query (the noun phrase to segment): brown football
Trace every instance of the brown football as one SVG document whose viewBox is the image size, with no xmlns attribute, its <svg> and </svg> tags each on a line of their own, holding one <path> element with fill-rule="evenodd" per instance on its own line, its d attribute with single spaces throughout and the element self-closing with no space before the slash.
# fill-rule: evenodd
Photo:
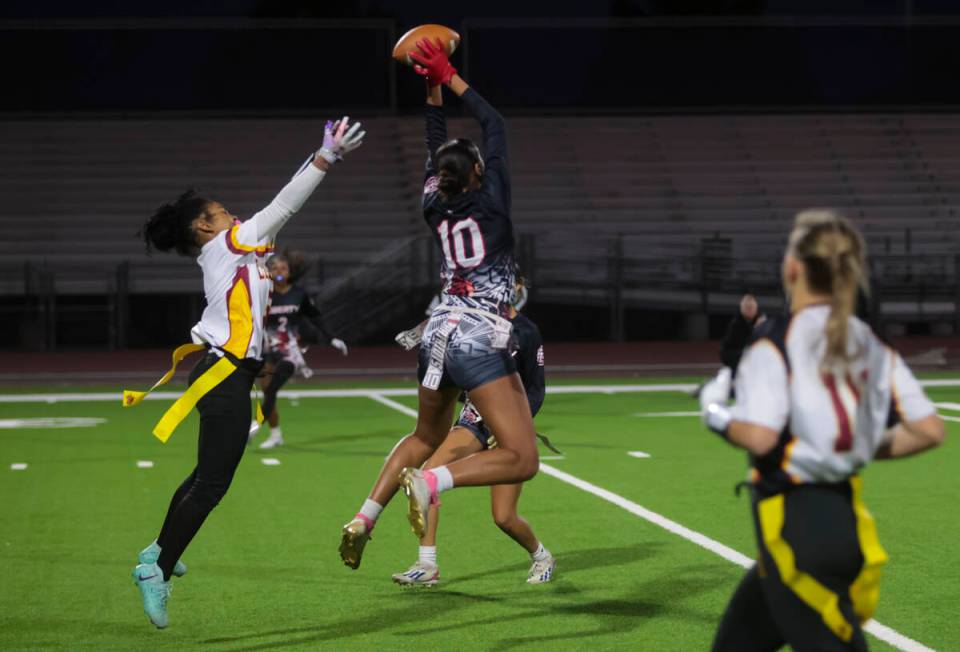
<svg viewBox="0 0 960 652">
<path fill-rule="evenodd" d="M 405 33 L 397 42 L 392 53 L 393 58 L 399 62 L 411 66 L 415 63 L 408 54 L 417 50 L 416 42 L 426 39 L 435 45 L 438 40 L 442 43 L 448 56 L 455 51 L 460 41 L 460 35 L 455 31 L 445 26 L 434 24 L 426 24 L 414 28 Z"/>
</svg>

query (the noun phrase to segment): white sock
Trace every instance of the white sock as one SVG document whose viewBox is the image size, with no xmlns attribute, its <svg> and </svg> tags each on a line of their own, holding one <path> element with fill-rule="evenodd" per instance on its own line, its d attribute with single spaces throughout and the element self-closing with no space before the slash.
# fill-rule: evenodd
<svg viewBox="0 0 960 652">
<path fill-rule="evenodd" d="M 359 512 L 361 514 L 365 516 L 375 523 L 383 509 L 383 506 L 372 500 L 366 498 Z"/>
<path fill-rule="evenodd" d="M 421 546 L 419 548 L 419 560 L 421 564 L 430 564 L 436 566 L 437 560 L 437 555 L 436 546 Z"/>
<path fill-rule="evenodd" d="M 536 562 L 544 561 L 551 556 L 550 552 L 538 541 L 538 546 L 537 550 L 533 553 L 531 555 L 532 560 Z"/>
<path fill-rule="evenodd" d="M 437 494 L 441 493 L 454 487 L 454 482 L 451 474 L 445 465 L 430 469 L 437 479 Z"/>
<path fill-rule="evenodd" d="M 270 432 L 270 437 L 277 439 L 282 439 L 282 431 L 279 425 L 275 427 L 271 427 Z"/>
</svg>

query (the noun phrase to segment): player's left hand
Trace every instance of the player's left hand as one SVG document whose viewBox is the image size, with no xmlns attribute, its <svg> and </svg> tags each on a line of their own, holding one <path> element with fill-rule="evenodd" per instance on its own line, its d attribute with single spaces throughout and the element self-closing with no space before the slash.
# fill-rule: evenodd
<svg viewBox="0 0 960 652">
<path fill-rule="evenodd" d="M 330 342 L 331 346 L 341 352 L 344 356 L 348 356 L 348 347 L 346 343 L 342 340 L 338 338 L 333 338 Z"/>
<path fill-rule="evenodd" d="M 711 411 L 711 406 L 716 406 L 725 409 L 730 397 L 732 382 L 732 370 L 726 366 L 721 368 L 717 375 L 703 386 L 700 391 L 699 398 L 701 410 L 701 416 L 703 423 L 712 429 L 716 429 L 714 414 L 716 407 Z"/>
<path fill-rule="evenodd" d="M 433 87 L 448 83 L 457 72 L 450 62 L 441 43 L 433 44 L 426 39 L 416 42 L 420 52 L 412 51 L 409 56 L 420 65 L 414 65 L 414 71 L 426 78 L 430 87 Z"/>
</svg>

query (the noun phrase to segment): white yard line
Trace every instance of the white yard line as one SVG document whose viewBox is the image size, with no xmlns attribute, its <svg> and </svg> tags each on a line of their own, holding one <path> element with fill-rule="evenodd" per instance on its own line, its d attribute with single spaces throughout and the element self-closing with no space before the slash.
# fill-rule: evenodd
<svg viewBox="0 0 960 652">
<path fill-rule="evenodd" d="M 733 563 L 744 568 L 749 568 L 754 563 L 753 559 L 719 542 L 669 519 L 619 495 L 604 489 L 546 464 L 540 463 L 540 470 L 548 475 L 605 500 L 645 520 L 704 548 Z M 894 647 L 905 652 L 933 652 L 932 649 L 874 620 L 870 620 L 864 625 L 864 630 Z M 386 398 L 375 391 L 371 391 L 369 398 L 410 416 L 417 417 L 417 412 L 411 408 Z"/>
<path fill-rule="evenodd" d="M 660 412 L 638 413 L 634 413 L 633 416 L 640 417 L 699 417 L 701 412 L 695 411 L 676 411 L 674 412 Z"/>
<path fill-rule="evenodd" d="M 20 471 L 25 470 L 29 467 L 27 463 L 11 463 L 10 466 L 10 470 L 15 471 Z"/>
<path fill-rule="evenodd" d="M 632 457 L 642 459 L 651 458 L 651 454 L 641 451 L 630 451 L 626 453 Z"/>
<path fill-rule="evenodd" d="M 698 386 L 694 384 L 670 384 L 598 385 L 555 385 L 547 388 L 547 394 L 608 394 L 662 392 L 675 392 L 690 393 Z M 324 389 L 284 390 L 279 393 L 279 397 L 288 399 L 369 397 L 374 394 L 384 397 L 417 396 L 417 388 L 402 388 L 336 389 Z M 122 393 L 118 392 L 9 394 L 0 395 L 0 403 L 38 403 L 113 401 L 120 402 Z M 925 387 L 960 387 L 960 379 L 920 380 L 921 385 Z M 175 400 L 181 396 L 181 392 L 159 391 L 147 396 L 145 400 Z"/>
<path fill-rule="evenodd" d="M 145 469 L 154 467 L 154 462 L 149 460 L 138 460 L 136 463 L 137 468 L 141 468 Z"/>
<path fill-rule="evenodd" d="M 265 457 L 261 459 L 261 464 L 268 466 L 276 466 L 281 464 L 280 459 L 272 458 Z"/>
</svg>

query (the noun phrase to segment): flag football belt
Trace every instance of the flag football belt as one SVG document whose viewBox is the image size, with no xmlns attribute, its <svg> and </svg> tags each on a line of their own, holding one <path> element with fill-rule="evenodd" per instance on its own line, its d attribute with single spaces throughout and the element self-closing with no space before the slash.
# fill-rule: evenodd
<svg viewBox="0 0 960 652">
<path fill-rule="evenodd" d="M 243 362 L 227 351 L 204 344 L 187 343 L 178 347 L 173 351 L 171 368 L 149 389 L 145 392 L 128 390 L 123 391 L 123 407 L 132 407 L 139 404 L 153 391 L 171 380 L 180 362 L 189 355 L 195 352 L 211 348 L 215 348 L 223 355 L 216 363 L 199 376 L 164 414 L 151 432 L 162 442 L 166 443 L 174 431 L 192 410 L 201 398 L 221 383 L 241 366 L 246 366 Z M 256 419 L 258 424 L 263 423 L 264 417 L 258 401 Z"/>
<path fill-rule="evenodd" d="M 492 349 L 506 349 L 508 344 L 513 325 L 509 320 L 484 310 L 458 306 L 443 306 L 435 309 L 434 316 L 438 313 L 446 317 L 444 322 L 433 335 L 429 356 L 429 364 L 422 383 L 424 387 L 434 390 L 438 389 L 442 378 L 445 357 L 450 338 L 457 329 L 464 314 L 474 314 L 486 318 L 495 331 L 492 340 Z"/>
</svg>

